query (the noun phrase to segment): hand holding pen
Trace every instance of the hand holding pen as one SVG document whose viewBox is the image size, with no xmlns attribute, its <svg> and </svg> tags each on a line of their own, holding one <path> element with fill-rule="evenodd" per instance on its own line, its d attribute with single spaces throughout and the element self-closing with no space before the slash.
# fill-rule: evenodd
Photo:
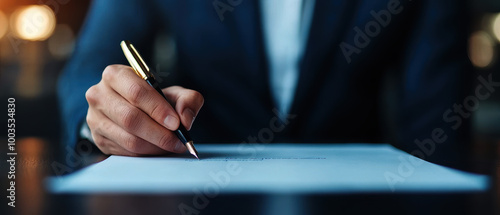
<svg viewBox="0 0 500 215">
<path fill-rule="evenodd" d="M 168 152 L 181 153 L 186 151 L 186 147 L 175 133 L 182 125 L 189 130 L 204 101 L 202 95 L 196 91 L 175 86 L 162 89 L 163 96 L 137 75 L 135 70 L 131 67 L 122 65 L 111 65 L 104 70 L 101 81 L 88 89 L 86 96 L 89 106 L 87 114 L 87 122 L 91 131 L 93 139 L 97 146 L 103 153 L 120 155 L 135 156 L 164 154 Z"/>
</svg>

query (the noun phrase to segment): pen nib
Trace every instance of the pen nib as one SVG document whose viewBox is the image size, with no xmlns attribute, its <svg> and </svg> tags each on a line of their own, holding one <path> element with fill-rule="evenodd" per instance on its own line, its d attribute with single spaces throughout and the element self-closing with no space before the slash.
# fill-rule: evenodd
<svg viewBox="0 0 500 215">
<path fill-rule="evenodd" d="M 189 152 L 199 160 L 200 160 L 197 152 L 195 148 L 194 149 L 193 141 L 190 141 L 186 143 L 186 146 Z"/>
</svg>

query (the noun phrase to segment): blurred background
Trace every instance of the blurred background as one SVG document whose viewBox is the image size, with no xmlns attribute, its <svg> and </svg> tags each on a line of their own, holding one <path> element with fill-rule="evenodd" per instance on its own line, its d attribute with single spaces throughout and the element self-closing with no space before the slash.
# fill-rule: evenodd
<svg viewBox="0 0 500 215">
<path fill-rule="evenodd" d="M 0 0 L 0 99 L 5 105 L 8 97 L 14 97 L 16 101 L 16 134 L 17 138 L 30 137 L 35 137 L 55 148 L 59 141 L 60 133 L 60 124 L 56 94 L 57 79 L 65 64 L 69 59 L 73 51 L 75 42 L 85 18 L 91 0 Z M 470 25 L 469 50 L 469 57 L 475 68 L 477 74 L 493 74 L 499 81 L 500 57 L 500 0 L 470 0 L 471 21 L 463 24 Z M 487 100 L 482 102 L 479 109 L 474 112 L 473 119 L 477 160 L 489 160 L 499 154 L 497 146 L 500 142 L 500 92 L 494 94 Z M 156 52 L 156 59 L 172 59 L 174 51 L 169 52 L 168 40 L 160 36 Z M 165 64 L 166 60 L 162 60 L 154 64 L 162 67 L 162 72 L 167 71 L 170 66 Z M 0 136 L 5 136 L 6 132 L 1 132 Z"/>
<path fill-rule="evenodd" d="M 65 0 L 50 0 L 46 1 L 26 0 L 1 0 L 0 5 L 0 98 L 4 105 L 8 97 L 14 97 L 16 101 L 16 132 L 17 138 L 33 136 L 57 141 L 59 137 L 59 119 L 56 96 L 56 85 L 58 76 L 73 50 L 75 40 L 86 14 L 90 0 L 79 0 L 75 1 Z M 2 136 L 7 135 L 3 131 Z"/>
<path fill-rule="evenodd" d="M 75 42 L 89 6 L 91 0 L 1 0 L 0 5 L 0 99 L 5 105 L 8 97 L 14 97 L 16 101 L 16 134 L 18 138 L 25 137 L 38 137 L 56 143 L 60 135 L 59 131 L 60 127 L 56 94 L 57 79 L 62 69 L 71 56 Z M 500 1 L 494 0 L 470 0 L 471 23 L 465 23 L 470 26 L 469 49 L 469 58 L 475 67 L 476 73 L 481 74 L 493 73 L 493 77 L 499 77 L 500 61 Z M 484 139 L 493 140 L 483 144 L 498 144 L 500 139 L 500 91 L 487 100 L 482 102 L 478 111 L 474 112 L 473 121 L 474 134 L 482 138 L 477 138 L 478 151 L 481 151 L 481 143 Z M 159 39 L 156 54 L 161 55 L 161 59 L 172 58 L 173 51 L 169 53 L 164 37 Z M 162 69 L 168 69 L 169 65 L 162 65 Z M 5 136 L 6 132 L 2 132 L 0 136 Z"/>
<path fill-rule="evenodd" d="M 23 207 L 20 214 L 36 214 L 41 211 L 36 211 L 44 202 L 41 180 L 49 171 L 47 164 L 59 142 L 60 134 L 60 125 L 56 93 L 57 79 L 65 64 L 70 58 L 74 48 L 75 40 L 78 36 L 91 0 L 0 0 L 0 100 L 3 105 L 1 111 L 7 110 L 7 98 L 12 97 L 16 99 L 16 125 L 17 151 L 20 156 L 29 157 L 29 162 L 17 164 L 19 169 L 23 168 L 19 191 L 19 204 L 35 207 Z M 474 66 L 476 74 L 493 74 L 494 80 L 500 80 L 500 0 L 469 0 L 471 19 L 466 25 L 470 25 L 469 48 L 469 57 Z M 478 163 L 496 161 L 496 168 L 481 171 L 500 175 L 500 167 L 498 159 L 500 152 L 500 92 L 496 92 L 487 100 L 481 102 L 478 110 L 473 113 L 473 119 L 475 159 Z M 168 72 L 169 65 L 175 58 L 174 46 L 166 35 L 158 37 L 155 54 L 158 61 L 153 65 L 159 65 L 163 72 Z M 0 132 L 0 140 L 6 139 L 6 128 Z M 8 119 L 5 112 L 1 114 L 4 123 Z M 496 184 L 500 184 L 499 176 L 495 178 Z M 496 187 L 497 193 L 500 194 L 500 189 Z M 1 167 L 2 173 L 7 167 Z"/>
<path fill-rule="evenodd" d="M 50 142 L 57 143 L 60 138 L 60 125 L 56 92 L 58 78 L 65 64 L 71 57 L 74 47 L 75 41 L 84 22 L 91 0 L 0 0 L 0 100 L 7 103 L 7 98 L 12 97 L 16 99 L 16 122 L 16 134 L 17 138 L 26 137 L 36 137 L 48 140 Z M 168 74 L 173 64 L 175 56 L 175 46 L 166 34 L 160 34 L 156 41 L 155 60 L 156 70 Z M 5 137 L 7 133 L 1 132 L 0 137 Z"/>
<path fill-rule="evenodd" d="M 5 105 L 8 97 L 14 97 L 16 101 L 16 121 L 16 137 L 38 137 L 54 143 L 58 142 L 60 134 L 60 126 L 56 93 L 57 79 L 62 69 L 71 56 L 77 36 L 82 25 L 91 0 L 0 0 L 0 99 Z M 470 25 L 469 50 L 469 57 L 475 68 L 477 74 L 488 74 L 493 73 L 493 77 L 499 77 L 495 74 L 500 68 L 500 0 L 469 0 L 471 21 L 463 24 Z M 479 158 L 483 157 L 482 153 L 491 153 L 491 145 L 485 146 L 485 144 L 498 144 L 500 139 L 500 91 L 480 104 L 480 108 L 473 115 L 473 130 L 477 137 L 476 141 Z M 157 41 L 156 59 L 163 59 L 153 63 L 161 68 L 163 73 L 168 71 L 175 56 L 174 47 L 165 36 L 160 36 Z M 1 132 L 0 137 L 5 136 L 6 132 Z"/>
</svg>

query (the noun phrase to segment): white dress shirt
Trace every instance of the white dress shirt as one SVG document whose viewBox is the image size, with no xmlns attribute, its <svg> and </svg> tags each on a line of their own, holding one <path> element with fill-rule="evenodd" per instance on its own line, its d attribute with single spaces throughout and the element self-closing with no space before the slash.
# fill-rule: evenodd
<svg viewBox="0 0 500 215">
<path fill-rule="evenodd" d="M 306 46 L 308 34 L 312 18 L 314 5 L 314 0 L 260 0 L 260 6 L 261 6 L 264 37 L 266 52 L 269 64 L 269 76 L 271 92 L 277 109 L 284 115 L 289 112 L 294 97 L 299 75 L 299 63 L 303 55 Z"/>
</svg>

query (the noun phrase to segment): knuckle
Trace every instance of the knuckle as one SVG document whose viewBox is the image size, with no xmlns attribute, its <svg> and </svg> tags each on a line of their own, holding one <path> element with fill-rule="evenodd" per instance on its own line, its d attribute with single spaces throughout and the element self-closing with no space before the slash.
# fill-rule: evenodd
<svg viewBox="0 0 500 215">
<path fill-rule="evenodd" d="M 97 122 L 94 115 L 92 111 L 88 111 L 86 116 L 86 120 L 87 124 L 89 127 L 91 131 L 96 129 L 97 126 Z"/>
<path fill-rule="evenodd" d="M 147 95 L 146 94 L 145 89 L 140 86 L 139 84 L 135 83 L 133 84 L 131 84 L 128 89 L 128 98 L 130 102 L 134 105 L 136 105 L 139 103 L 140 99 Z"/>
<path fill-rule="evenodd" d="M 103 138 L 97 135 L 94 135 L 93 138 L 93 140 L 96 145 L 102 153 L 106 154 L 110 154 L 109 150 L 108 149 L 108 145 Z"/>
<path fill-rule="evenodd" d="M 166 107 L 163 105 L 159 105 L 162 103 L 155 103 L 150 112 L 149 111 L 149 116 L 150 116 L 154 119 L 158 119 L 162 117 L 162 114 L 168 111 Z"/>
<path fill-rule="evenodd" d="M 124 109 L 123 107 L 122 113 L 121 122 L 123 126 L 126 130 L 135 130 L 136 126 L 138 125 L 140 113 L 138 112 L 140 111 L 135 108 L 133 108 L 125 107 Z"/>
<path fill-rule="evenodd" d="M 190 98 L 192 98 L 196 104 L 198 104 L 202 105 L 204 103 L 204 99 L 203 95 L 199 92 L 194 90 L 190 90 L 189 93 Z"/>
<path fill-rule="evenodd" d="M 119 72 L 120 73 L 126 67 L 122 65 L 114 64 L 116 65 L 108 65 L 104 70 L 102 74 L 102 79 L 106 82 L 113 80 Z"/>
<path fill-rule="evenodd" d="M 90 129 L 93 129 L 95 125 L 95 123 L 90 113 L 88 113 L 86 117 L 86 121 L 88 126 L 89 126 Z"/>
<path fill-rule="evenodd" d="M 128 135 L 125 139 L 123 147 L 128 151 L 134 153 L 138 153 L 141 147 L 141 142 L 139 138 L 133 135 Z"/>
<path fill-rule="evenodd" d="M 161 136 L 159 142 L 159 147 L 168 151 L 172 151 L 175 145 L 175 141 L 176 141 L 172 132 L 167 132 Z"/>
<path fill-rule="evenodd" d="M 94 130 L 102 134 L 111 134 L 112 128 L 112 123 L 109 122 L 111 121 L 104 120 L 98 117 L 97 122 L 98 120 L 97 125 Z"/>
<path fill-rule="evenodd" d="M 97 89 L 97 85 L 96 87 L 95 85 L 91 87 L 86 91 L 85 96 L 86 99 L 90 106 L 91 105 L 95 105 L 97 102 L 97 97 L 98 99 L 97 93 L 98 95 Z"/>
<path fill-rule="evenodd" d="M 102 138 L 99 138 L 96 136 L 93 137 L 94 142 L 98 148 L 99 147 L 101 150 L 102 152 L 104 147 L 105 149 L 104 145 L 104 142 Z"/>
<path fill-rule="evenodd" d="M 102 134 L 103 132 L 101 131 L 107 131 L 106 129 L 102 129 L 103 127 L 104 122 L 98 118 L 96 118 L 90 111 L 87 115 L 86 120 L 88 126 L 92 134 L 94 133 L 98 133 Z"/>
<path fill-rule="evenodd" d="M 112 80 L 114 76 L 115 75 L 117 70 L 118 70 L 117 65 L 108 65 L 104 70 L 102 74 L 102 79 L 106 81 Z"/>
</svg>

